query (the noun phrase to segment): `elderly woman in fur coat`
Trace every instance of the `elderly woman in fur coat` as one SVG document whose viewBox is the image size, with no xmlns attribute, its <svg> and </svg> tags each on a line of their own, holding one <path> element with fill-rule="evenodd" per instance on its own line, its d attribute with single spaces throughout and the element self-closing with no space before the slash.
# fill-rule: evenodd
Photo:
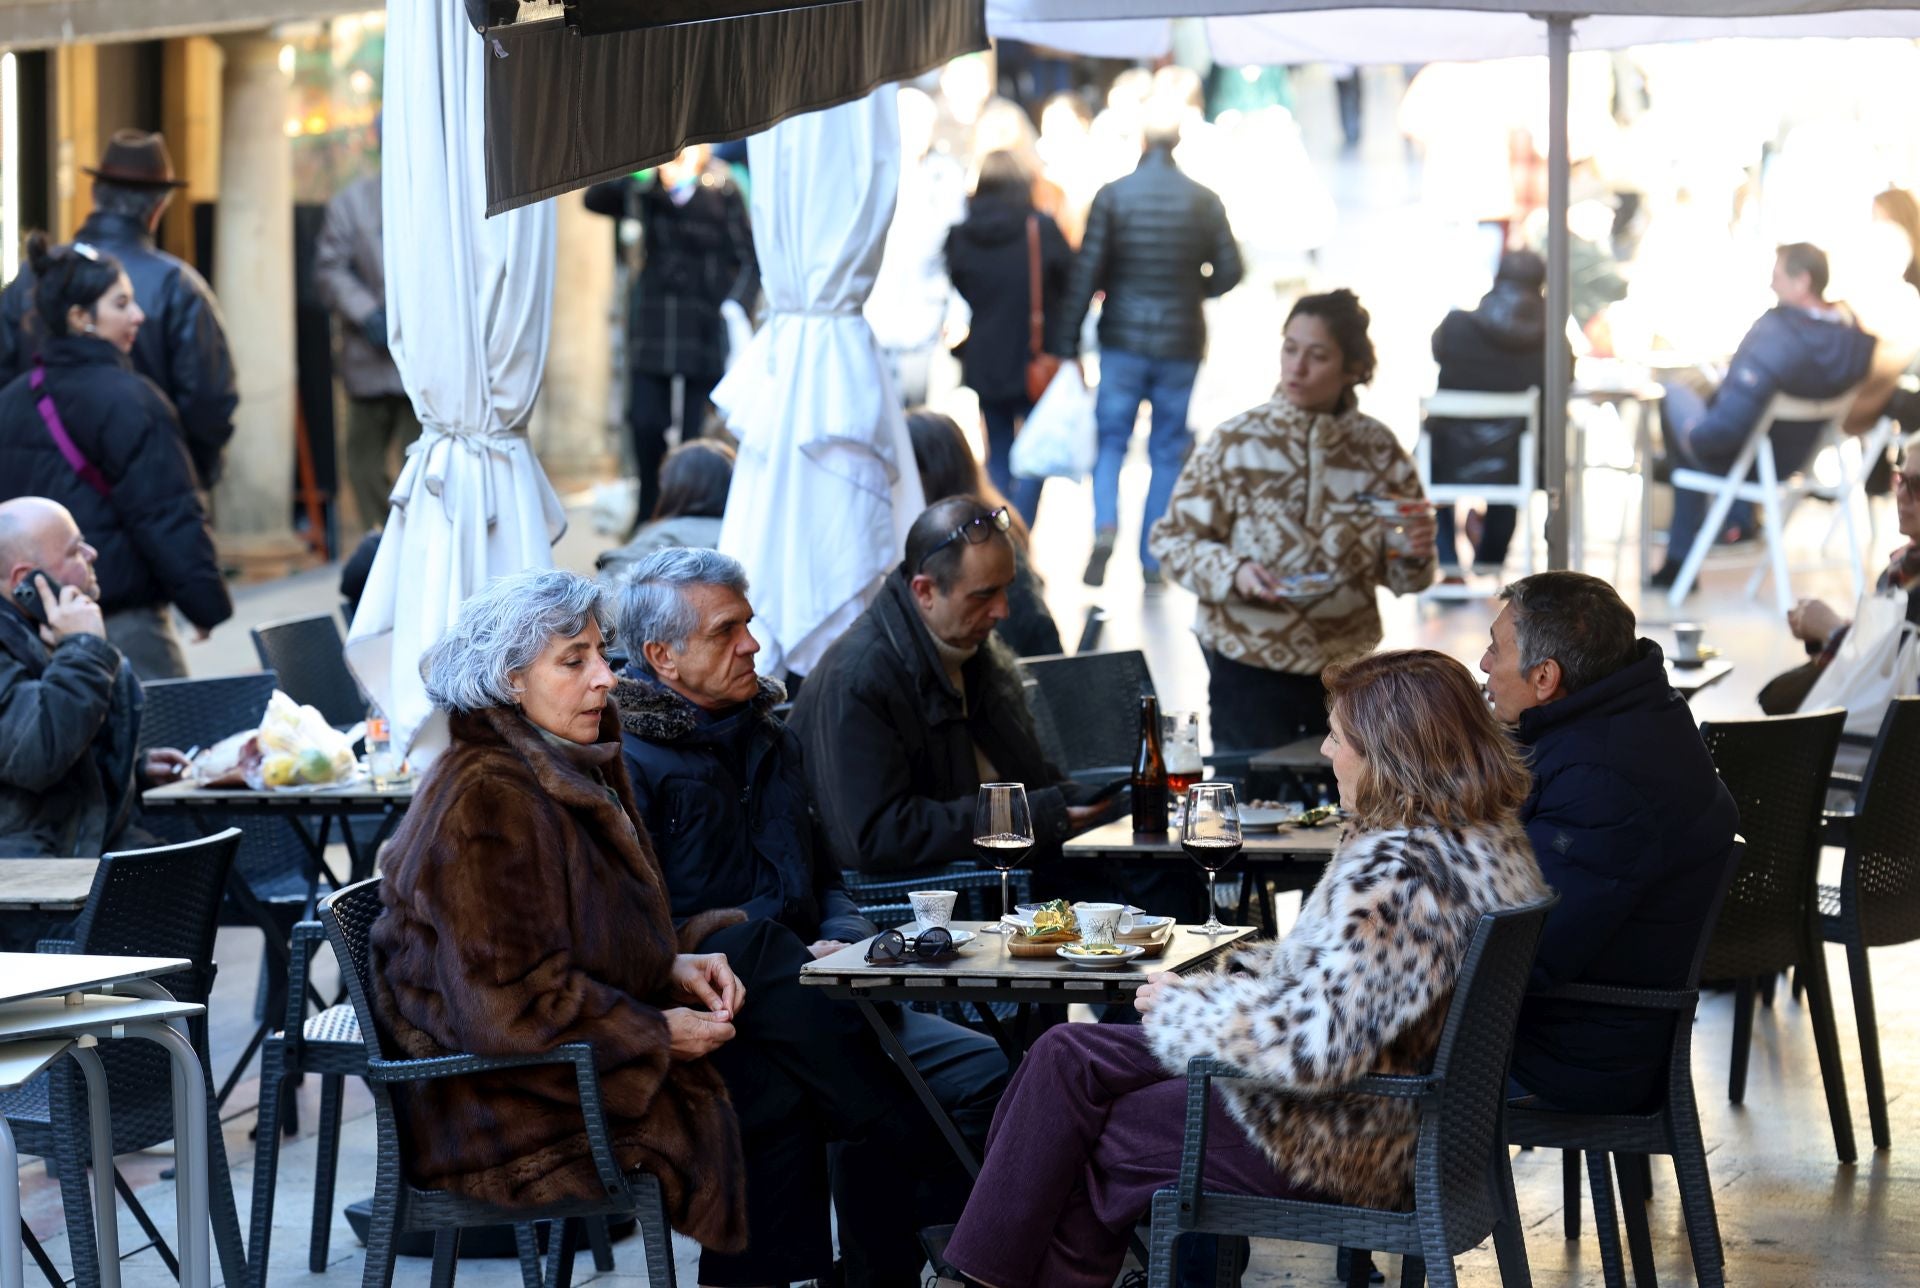
<svg viewBox="0 0 1920 1288">
<path fill-rule="evenodd" d="M 710 1249 L 737 1253 L 748 1237 L 738 1126 L 721 1077 L 707 1057 L 730 1039 L 745 992 L 721 955 L 682 952 L 738 912 L 693 919 L 676 934 L 659 865 L 637 814 L 621 757 L 618 718 L 606 700 L 615 680 L 603 654 L 612 631 L 601 587 L 569 572 L 534 571 L 495 580 L 463 605 L 453 629 L 422 659 L 429 695 L 450 714 L 451 746 L 440 756 L 383 856 L 385 911 L 371 930 L 376 1015 L 391 1046 L 412 1058 L 466 1051 L 495 1057 L 544 1052 L 571 1041 L 592 1043 L 616 1160 L 659 1178 L 671 1224 Z M 573 1071 L 555 1066 L 438 1080 L 407 1088 L 400 1104 L 411 1181 L 513 1208 L 604 1194 L 589 1153 Z"/>
<path fill-rule="evenodd" d="M 1538 901 L 1548 893 L 1516 811 L 1528 793 L 1529 775 L 1464 666 L 1436 651 L 1380 653 L 1328 671 L 1332 729 L 1325 746 L 1353 818 L 1346 837 L 1288 937 L 1233 953 L 1221 970 L 1185 976 L 1156 975 L 1136 996 L 1142 1027 L 1072 1024 L 1049 1030 L 1018 1069 L 992 1127 L 985 1164 L 944 1258 L 972 1281 L 998 1288 L 1106 1288 L 1120 1269 L 1130 1231 L 1159 1189 L 1175 1183 L 1181 1158 L 1187 1061 L 1196 1056 L 1224 1059 L 1253 1072 L 1260 1081 L 1228 1083 L 1224 1105 L 1216 1101 L 1207 1160 L 1208 1189 L 1398 1209 L 1410 1204 L 1418 1112 L 1410 1103 L 1336 1094 L 1341 1085 L 1369 1072 L 1423 1073 L 1434 1055 L 1459 967 L 1481 914 Z"/>
</svg>

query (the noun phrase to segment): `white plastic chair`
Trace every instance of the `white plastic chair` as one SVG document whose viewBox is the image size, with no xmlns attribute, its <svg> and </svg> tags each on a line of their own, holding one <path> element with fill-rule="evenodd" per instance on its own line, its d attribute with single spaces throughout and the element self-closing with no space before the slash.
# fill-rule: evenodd
<svg viewBox="0 0 1920 1288">
<path fill-rule="evenodd" d="M 1900 435 L 1899 424 L 1891 417 L 1883 416 L 1873 427 L 1861 433 L 1842 435 L 1838 453 L 1842 475 L 1843 503 L 1838 506 L 1822 545 L 1823 553 L 1831 549 L 1834 535 L 1849 523 L 1854 504 L 1858 502 L 1866 514 L 1866 550 L 1871 556 L 1880 550 L 1879 515 L 1865 489 L 1866 480 L 1888 448 Z"/>
<path fill-rule="evenodd" d="M 1515 533 L 1523 548 L 1526 573 L 1535 571 L 1534 520 L 1540 416 L 1540 395 L 1537 387 L 1518 392 L 1439 390 L 1421 400 L 1422 428 L 1416 446 L 1416 463 L 1426 497 L 1436 504 L 1456 504 L 1475 499 L 1514 506 L 1519 512 Z M 1517 476 L 1512 484 L 1465 484 L 1435 483 L 1431 471 L 1431 441 L 1426 426 L 1428 419 L 1484 420 L 1511 419 L 1526 422 L 1519 439 Z M 1423 592 L 1423 597 L 1448 600 L 1492 597 L 1497 588 L 1438 584 Z"/>
<path fill-rule="evenodd" d="M 1763 576 L 1772 572 L 1777 606 L 1783 616 L 1794 604 L 1784 534 L 1788 519 L 1801 500 L 1813 495 L 1840 503 L 1847 534 L 1850 568 L 1855 599 L 1864 591 L 1863 557 L 1848 495 L 1851 480 L 1836 486 L 1819 483 L 1810 472 L 1813 460 L 1823 451 L 1840 443 L 1840 425 L 1851 406 L 1854 390 L 1830 399 L 1803 399 L 1780 393 L 1773 396 L 1726 475 L 1686 468 L 1673 470 L 1669 481 L 1674 489 L 1705 493 L 1714 498 L 1667 596 L 1674 609 L 1681 608 L 1736 499 L 1766 507 L 1764 534 L 1769 558 L 1756 569 L 1745 588 L 1749 597 L 1756 595 Z M 1822 426 L 1805 468 L 1785 481 L 1779 479 L 1770 434 L 1775 422 L 1814 422 Z M 1746 479 L 1750 471 L 1758 474 L 1754 482 Z"/>
</svg>

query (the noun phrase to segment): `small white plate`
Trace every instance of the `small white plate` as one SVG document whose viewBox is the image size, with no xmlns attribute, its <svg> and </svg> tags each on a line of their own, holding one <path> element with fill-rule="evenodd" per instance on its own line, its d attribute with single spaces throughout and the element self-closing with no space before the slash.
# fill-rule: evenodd
<svg viewBox="0 0 1920 1288">
<path fill-rule="evenodd" d="M 1144 954 L 1146 948 L 1136 945 L 1120 945 L 1122 951 L 1117 954 L 1091 954 L 1076 945 L 1063 945 L 1056 949 L 1056 955 L 1077 966 L 1096 969 L 1118 967 Z"/>
<path fill-rule="evenodd" d="M 975 932 L 948 927 L 956 948 L 962 947 L 974 940 L 976 936 Z M 923 929 L 916 923 L 910 923 L 897 928 L 909 940 L 916 939 Z"/>
<path fill-rule="evenodd" d="M 1173 919 L 1167 916 L 1155 916 L 1140 914 L 1133 918 L 1132 926 L 1120 934 L 1121 939 L 1132 940 L 1151 939 L 1171 923 Z"/>
<path fill-rule="evenodd" d="M 1285 823 L 1299 816 L 1300 810 L 1245 806 L 1240 809 L 1240 820 L 1243 831 L 1265 831 L 1276 830 Z"/>
</svg>

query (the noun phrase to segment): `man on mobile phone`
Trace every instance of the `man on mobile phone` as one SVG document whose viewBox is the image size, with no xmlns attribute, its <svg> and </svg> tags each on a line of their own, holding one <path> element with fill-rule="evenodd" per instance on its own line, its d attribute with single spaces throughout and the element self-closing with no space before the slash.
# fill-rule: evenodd
<svg viewBox="0 0 1920 1288">
<path fill-rule="evenodd" d="M 140 785 L 178 779 L 186 771 L 186 757 L 168 748 L 137 753 L 141 688 L 117 649 L 106 640 L 93 568 L 95 553 L 64 506 L 31 496 L 0 503 L 0 586 L 6 593 L 0 612 L 0 857 L 97 856 L 109 849 L 141 845 L 150 840 L 130 825 Z M 0 924 L 0 941 L 21 938 Z"/>
</svg>

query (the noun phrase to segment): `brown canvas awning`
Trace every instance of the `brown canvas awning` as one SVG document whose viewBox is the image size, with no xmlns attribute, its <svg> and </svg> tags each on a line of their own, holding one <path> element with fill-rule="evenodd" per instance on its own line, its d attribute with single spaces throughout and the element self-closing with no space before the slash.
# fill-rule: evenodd
<svg viewBox="0 0 1920 1288">
<path fill-rule="evenodd" d="M 492 215 L 659 163 L 690 143 L 722 141 L 756 133 L 787 117 L 856 99 L 887 82 L 910 78 L 987 44 L 984 0 L 851 0 L 794 8 L 794 0 L 714 0 L 704 6 L 665 0 L 646 9 L 709 7 L 746 15 L 588 36 L 557 21 L 495 27 L 488 35 L 494 56 L 487 61 L 487 214 Z M 619 2 L 594 21 L 591 2 L 578 9 L 581 22 L 614 20 Z"/>
</svg>

